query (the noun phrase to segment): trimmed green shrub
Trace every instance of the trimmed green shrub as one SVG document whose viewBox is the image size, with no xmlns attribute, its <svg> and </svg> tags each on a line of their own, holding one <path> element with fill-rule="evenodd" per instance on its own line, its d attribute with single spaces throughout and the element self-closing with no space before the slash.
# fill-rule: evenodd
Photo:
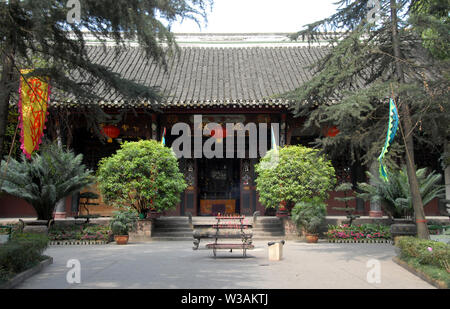
<svg viewBox="0 0 450 309">
<path fill-rule="evenodd" d="M 48 239 L 54 241 L 69 240 L 74 240 L 81 241 L 88 240 L 109 241 L 111 232 L 110 227 L 106 226 L 91 224 L 86 225 L 74 225 L 61 227 L 59 226 L 52 226 L 49 231 Z"/>
<path fill-rule="evenodd" d="M 180 195 L 187 186 L 185 182 L 183 174 L 179 171 L 177 159 L 171 148 L 165 147 L 156 141 L 152 140 L 144 140 L 136 142 L 127 142 L 123 143 L 117 153 L 107 158 L 103 158 L 99 164 L 99 168 L 97 172 L 99 184 L 99 188 L 105 202 L 117 207 L 133 207 L 139 214 L 144 214 L 150 209 L 161 211 L 173 208 L 180 200 Z"/>
<path fill-rule="evenodd" d="M 7 280 L 16 274 L 22 272 L 35 265 L 44 259 L 42 254 L 48 245 L 48 239 L 45 235 L 37 234 L 28 234 L 24 233 L 22 234 L 15 234 L 13 238 L 5 244 L 0 246 L 0 280 Z"/>
<path fill-rule="evenodd" d="M 440 242 L 429 240 L 425 240 L 413 237 L 398 237 L 396 241 L 396 246 L 401 249 L 401 257 L 405 257 L 416 258 L 420 264 L 427 265 L 433 265 L 438 267 L 445 268 L 445 265 L 450 265 L 450 245 Z"/>
<path fill-rule="evenodd" d="M 320 154 L 318 150 L 299 145 L 297 146 L 286 146 L 282 148 L 277 152 L 273 150 L 267 152 L 267 153 L 255 167 L 257 175 L 256 182 L 256 188 L 259 194 L 259 199 L 266 208 L 277 208 L 282 201 L 292 206 L 301 201 L 307 201 L 314 197 L 318 197 L 323 201 L 327 199 L 329 195 L 329 191 L 333 188 L 336 182 L 335 171 L 331 163 L 325 156 Z"/>
</svg>

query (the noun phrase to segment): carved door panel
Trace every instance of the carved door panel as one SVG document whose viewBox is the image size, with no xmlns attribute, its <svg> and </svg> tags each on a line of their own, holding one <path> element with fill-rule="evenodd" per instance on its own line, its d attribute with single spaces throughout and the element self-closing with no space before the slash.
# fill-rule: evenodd
<svg viewBox="0 0 450 309">
<path fill-rule="evenodd" d="M 240 206 L 240 213 L 244 215 L 252 215 L 255 210 L 255 201 L 256 199 L 254 185 L 254 169 L 253 160 L 247 159 L 241 159 L 241 183 Z"/>
</svg>

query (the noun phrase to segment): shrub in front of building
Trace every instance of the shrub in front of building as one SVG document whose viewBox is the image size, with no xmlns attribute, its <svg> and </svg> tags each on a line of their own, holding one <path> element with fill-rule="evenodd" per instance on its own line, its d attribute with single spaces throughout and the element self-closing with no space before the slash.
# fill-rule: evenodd
<svg viewBox="0 0 450 309">
<path fill-rule="evenodd" d="M 48 244 L 48 239 L 45 235 L 39 234 L 29 234 L 21 233 L 19 234 L 15 234 L 12 239 L 7 242 L 7 243 L 0 246 L 0 283 L 9 280 L 17 274 L 22 272 L 36 265 L 46 258 L 42 255 Z"/>
<path fill-rule="evenodd" d="M 23 154 L 20 161 L 11 158 L 8 164 L 5 160 L 1 162 L 1 174 L 0 176 L 1 190 L 9 194 L 25 200 L 33 207 L 37 214 L 38 220 L 48 220 L 52 219 L 57 202 L 66 197 L 92 183 L 94 180 L 90 172 L 82 162 L 83 158 L 82 154 L 76 155 L 71 150 L 66 150 L 54 143 L 42 147 L 40 152 L 32 155 L 31 160 L 28 160 Z"/>
<path fill-rule="evenodd" d="M 439 282 L 441 287 L 450 288 L 450 245 L 442 242 L 420 239 L 415 237 L 405 236 L 401 236 L 396 239 L 396 245 L 400 250 L 400 254 L 399 258 L 417 271 L 422 273 L 435 281 Z"/>
<path fill-rule="evenodd" d="M 299 145 L 297 146 L 285 146 L 277 151 L 272 150 L 267 153 L 256 166 L 256 170 L 257 176 L 256 181 L 260 202 L 267 208 L 277 208 L 282 202 L 289 206 L 292 206 L 300 202 L 308 202 L 313 198 L 323 201 L 327 199 L 336 182 L 335 171 L 330 161 L 323 155 L 319 154 L 318 150 Z"/>
<path fill-rule="evenodd" d="M 132 207 L 140 214 L 145 214 L 148 210 L 161 211 L 173 208 L 180 202 L 180 195 L 186 187 L 186 185 L 183 174 L 179 170 L 178 163 L 174 153 L 171 149 L 162 145 L 158 142 L 153 140 L 142 140 L 137 142 L 124 142 L 121 146 L 117 153 L 100 161 L 97 173 L 100 191 L 105 202 L 111 205 L 119 208 L 128 207 Z"/>
</svg>

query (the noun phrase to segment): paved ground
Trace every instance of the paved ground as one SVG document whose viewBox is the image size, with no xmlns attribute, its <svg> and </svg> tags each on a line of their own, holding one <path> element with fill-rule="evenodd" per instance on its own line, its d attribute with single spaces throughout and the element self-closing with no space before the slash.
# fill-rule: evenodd
<svg viewBox="0 0 450 309">
<path fill-rule="evenodd" d="M 194 288 L 202 289 L 207 288 L 234 288 L 287 288 L 322 288 L 326 289 L 339 288 L 349 289 L 368 288 L 434 288 L 391 261 L 395 254 L 393 245 L 387 244 L 330 244 L 326 243 L 310 244 L 288 241 L 284 248 L 284 260 L 276 262 L 268 262 L 267 242 L 255 242 L 255 250 L 249 251 L 248 258 L 242 259 L 242 251 L 218 251 L 218 258 L 214 259 L 211 251 L 204 249 L 192 251 L 192 242 L 157 242 L 129 244 L 125 246 L 119 246 L 114 244 L 94 246 L 70 246 L 50 247 L 46 253 L 54 258 L 54 263 L 38 274 L 24 282 L 19 288 Z M 66 266 L 68 259 L 78 259 L 81 264 L 81 284 L 68 284 L 65 276 L 69 270 Z M 381 283 L 367 283 L 367 274 L 370 269 L 366 264 L 373 259 L 378 259 L 381 267 Z"/>
</svg>

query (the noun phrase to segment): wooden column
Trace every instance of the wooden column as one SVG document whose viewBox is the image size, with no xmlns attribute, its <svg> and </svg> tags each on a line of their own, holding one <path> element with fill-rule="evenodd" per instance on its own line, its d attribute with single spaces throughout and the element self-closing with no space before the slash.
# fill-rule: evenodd
<svg viewBox="0 0 450 309">
<path fill-rule="evenodd" d="M 153 140 L 157 140 L 157 133 L 158 127 L 157 120 L 157 116 L 156 114 L 152 114 L 151 117 L 151 139 Z"/>
</svg>

